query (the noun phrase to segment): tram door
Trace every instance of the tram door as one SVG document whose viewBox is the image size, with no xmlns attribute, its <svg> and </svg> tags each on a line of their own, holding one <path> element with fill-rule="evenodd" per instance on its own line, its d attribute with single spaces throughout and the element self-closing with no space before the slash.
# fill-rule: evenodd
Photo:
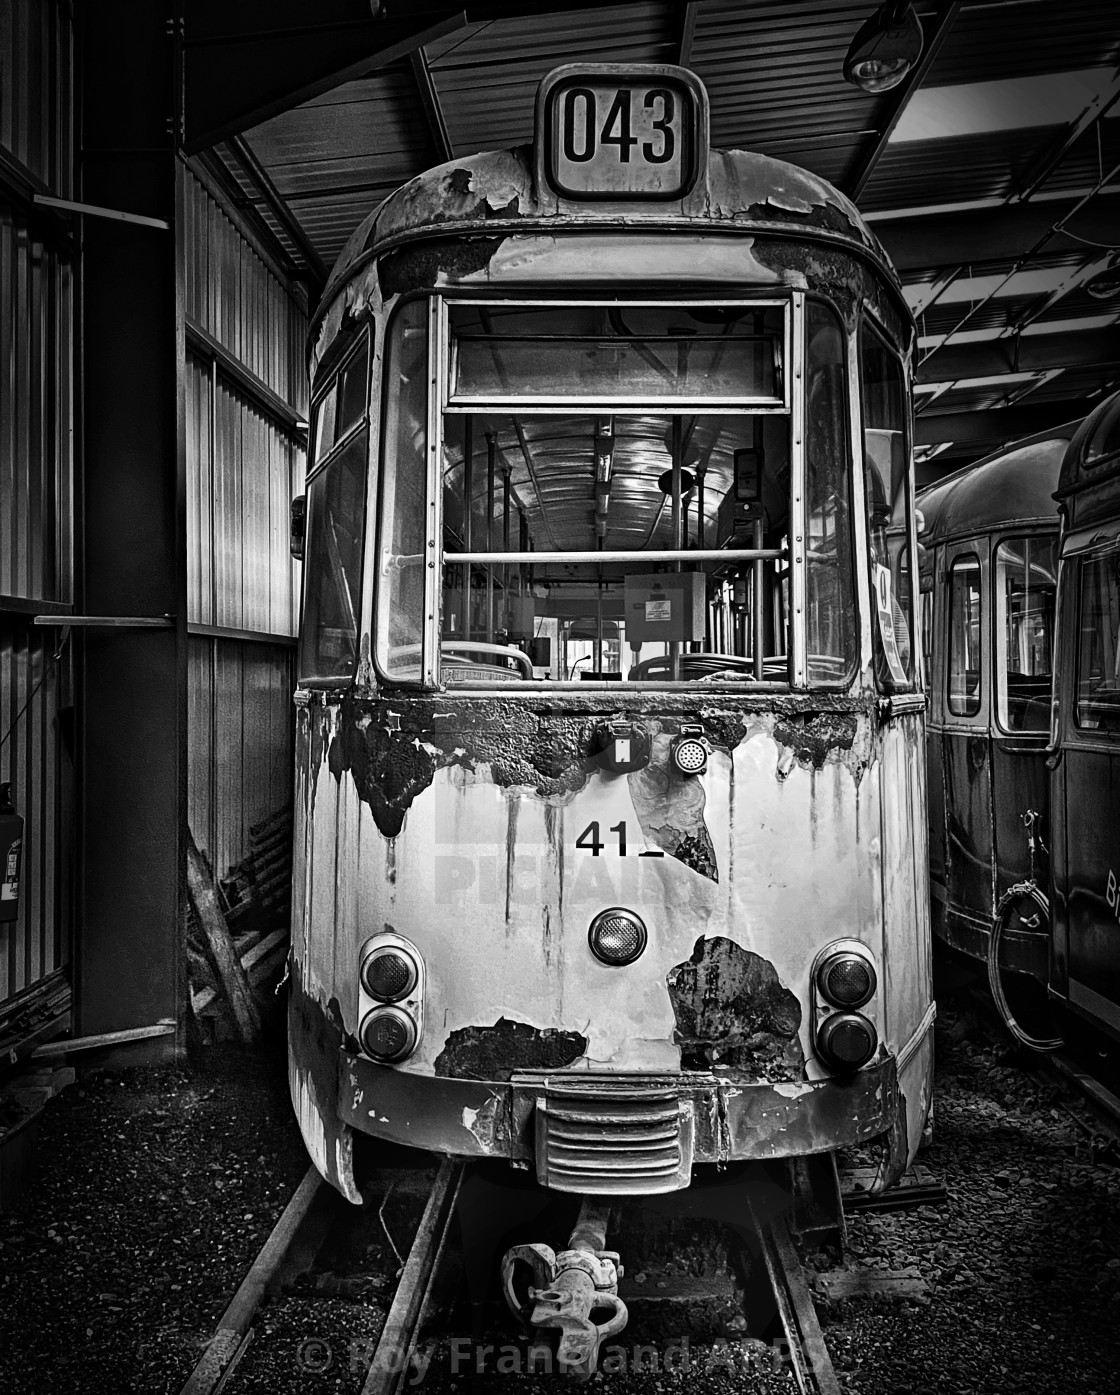
<svg viewBox="0 0 1120 1395">
<path fill-rule="evenodd" d="M 1057 914 L 1065 919 L 1065 934 L 1059 938 L 1058 972 L 1064 958 L 1069 1002 L 1120 1036 L 1120 540 L 1114 540 L 1106 549 L 1071 562 L 1072 578 L 1063 609 L 1065 686 L 1063 748 L 1054 789 L 1055 802 L 1061 801 L 1064 856 L 1055 876 Z"/>
<path fill-rule="evenodd" d="M 949 907 L 989 920 L 992 906 L 992 805 L 989 733 L 989 643 L 985 597 L 990 593 L 987 584 L 987 549 L 983 543 L 969 542 L 946 548 L 943 565 L 946 606 L 946 661 L 943 674 L 944 727 L 941 733 L 946 810 L 945 851 Z"/>
<path fill-rule="evenodd" d="M 992 787 L 999 793 L 993 807 L 997 899 L 1013 884 L 1032 874 L 1025 818 L 1031 810 L 1035 815 L 1036 851 L 1033 872 L 1040 886 L 1048 886 L 1049 804 L 1045 749 L 1049 741 L 1057 543 L 1057 534 L 1001 538 L 995 545 L 992 557 L 993 578 Z M 1046 977 L 1045 952 L 1036 971 Z"/>
</svg>

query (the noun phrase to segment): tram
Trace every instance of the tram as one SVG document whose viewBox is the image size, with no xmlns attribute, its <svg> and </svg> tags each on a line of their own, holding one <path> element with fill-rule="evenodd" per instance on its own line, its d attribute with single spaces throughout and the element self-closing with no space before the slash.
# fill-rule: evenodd
<svg viewBox="0 0 1120 1395">
<path fill-rule="evenodd" d="M 930 700 L 927 724 L 931 909 L 933 935 L 973 958 L 987 960 L 997 910 L 1004 915 L 998 964 L 1002 972 L 1026 975 L 1043 986 L 1049 981 L 1050 911 L 1028 887 L 1048 887 L 1051 834 L 1048 758 L 1049 754 L 1059 527 L 1056 492 L 1063 460 L 1078 422 L 1025 439 L 935 484 L 918 495 L 923 631 Z"/>
<path fill-rule="evenodd" d="M 820 1157 L 859 1143 L 879 1160 L 877 1187 L 889 1186 L 913 1158 L 928 1117 L 932 1060 L 924 721 L 911 564 L 915 551 L 908 374 L 914 329 L 892 268 L 853 205 L 815 175 L 761 155 L 709 149 L 707 93 L 691 72 L 664 64 L 558 68 L 540 86 L 533 145 L 456 160 L 410 180 L 362 223 L 339 258 L 311 328 L 312 413 L 306 503 L 292 525 L 304 572 L 299 658 L 290 1046 L 291 1093 L 311 1158 L 340 1193 L 360 1201 L 355 1139 L 366 1135 L 462 1158 L 505 1160 L 550 1190 L 608 1199 L 685 1189 L 707 1164 Z"/>
<path fill-rule="evenodd" d="M 1117 393 L 1090 413 L 1075 433 L 1063 460 L 1057 493 L 1063 516 L 1058 593 L 1056 696 L 1051 736 L 1052 845 L 1051 850 L 1052 942 L 1050 993 L 1067 1012 L 1114 1038 L 1120 1038 L 1120 954 L 1116 953 L 1120 912 L 1120 526 L 1120 397 Z"/>
</svg>

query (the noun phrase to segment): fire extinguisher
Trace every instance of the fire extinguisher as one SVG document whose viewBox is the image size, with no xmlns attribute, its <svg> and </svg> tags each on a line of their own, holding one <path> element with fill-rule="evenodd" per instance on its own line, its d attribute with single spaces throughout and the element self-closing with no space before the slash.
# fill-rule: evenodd
<svg viewBox="0 0 1120 1395">
<path fill-rule="evenodd" d="M 15 811 L 11 801 L 11 782 L 1 782 L 0 787 L 0 923 L 16 921 L 18 908 L 19 882 L 24 820 Z"/>
</svg>

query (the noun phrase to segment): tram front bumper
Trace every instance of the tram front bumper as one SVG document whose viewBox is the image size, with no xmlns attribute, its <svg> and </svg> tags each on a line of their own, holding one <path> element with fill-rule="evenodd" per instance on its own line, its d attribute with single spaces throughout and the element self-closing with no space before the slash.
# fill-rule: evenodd
<svg viewBox="0 0 1120 1395">
<path fill-rule="evenodd" d="M 535 1168 L 540 1183 L 565 1192 L 633 1194 L 672 1191 L 689 1185 L 692 1164 L 771 1159 L 824 1152 L 897 1131 L 901 1107 L 895 1059 L 888 1055 L 846 1078 L 796 1082 L 743 1081 L 707 1073 L 641 1075 L 585 1072 L 515 1073 L 509 1082 L 425 1076 L 379 1065 L 345 1051 L 340 1056 L 340 1119 L 360 1132 L 429 1151 L 467 1157 L 500 1158 Z"/>
</svg>

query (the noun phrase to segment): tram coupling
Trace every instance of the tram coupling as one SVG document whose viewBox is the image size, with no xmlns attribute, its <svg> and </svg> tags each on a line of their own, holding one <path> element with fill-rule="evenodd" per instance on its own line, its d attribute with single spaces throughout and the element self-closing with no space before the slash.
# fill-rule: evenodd
<svg viewBox="0 0 1120 1395">
<path fill-rule="evenodd" d="M 512 1247 L 503 1257 L 501 1281 L 507 1304 L 531 1334 L 559 1332 L 556 1354 L 557 1369 L 564 1375 L 579 1382 L 588 1381 L 596 1370 L 601 1343 L 624 1330 L 629 1312 L 617 1292 L 618 1282 L 625 1272 L 618 1253 L 605 1248 L 609 1208 L 585 1199 L 566 1249 L 556 1254 L 547 1244 L 523 1244 Z M 515 1277 L 521 1264 L 528 1266 L 531 1274 L 526 1301 L 519 1298 Z"/>
</svg>

